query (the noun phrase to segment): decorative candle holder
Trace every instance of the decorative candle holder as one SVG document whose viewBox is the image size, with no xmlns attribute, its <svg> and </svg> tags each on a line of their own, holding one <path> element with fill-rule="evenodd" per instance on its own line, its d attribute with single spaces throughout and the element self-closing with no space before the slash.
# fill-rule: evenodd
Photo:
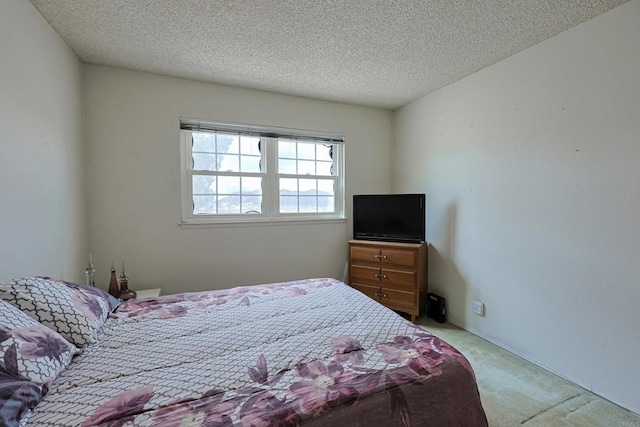
<svg viewBox="0 0 640 427">
<path fill-rule="evenodd" d="M 91 254 L 89 254 L 89 262 L 86 268 L 85 267 L 86 284 L 90 286 L 95 287 L 95 274 L 96 270 L 93 264 Z"/>
<path fill-rule="evenodd" d="M 120 286 L 120 298 L 124 301 L 136 298 L 137 294 L 135 290 L 130 290 L 128 287 L 128 277 L 125 271 L 124 263 L 122 263 L 122 272 L 120 276 L 118 281 Z"/>
<path fill-rule="evenodd" d="M 116 276 L 116 271 L 112 262 L 111 273 L 111 277 L 109 286 L 108 293 L 116 298 L 120 298 L 120 288 L 119 288 Z"/>
</svg>

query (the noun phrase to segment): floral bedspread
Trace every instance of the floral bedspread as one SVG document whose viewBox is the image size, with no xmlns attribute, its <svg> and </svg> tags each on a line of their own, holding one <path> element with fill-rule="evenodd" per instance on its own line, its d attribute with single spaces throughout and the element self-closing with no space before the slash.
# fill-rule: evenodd
<svg viewBox="0 0 640 427">
<path fill-rule="evenodd" d="M 31 426 L 210 426 L 246 426 L 347 425 L 406 426 L 445 425 L 487 426 L 473 372 L 467 360 L 451 346 L 346 285 L 333 279 L 310 279 L 292 282 L 167 296 L 124 303 L 108 318 L 95 343 L 87 347 L 54 382 L 50 391 L 30 414 L 24 424 Z"/>
</svg>

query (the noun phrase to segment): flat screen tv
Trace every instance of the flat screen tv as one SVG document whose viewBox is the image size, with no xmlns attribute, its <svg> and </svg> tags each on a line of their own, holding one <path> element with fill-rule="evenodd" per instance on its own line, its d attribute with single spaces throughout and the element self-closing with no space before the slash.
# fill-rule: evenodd
<svg viewBox="0 0 640 427">
<path fill-rule="evenodd" d="M 412 243 L 425 242 L 426 194 L 385 194 L 383 195 L 353 195 L 353 225 L 354 239 Z"/>
</svg>

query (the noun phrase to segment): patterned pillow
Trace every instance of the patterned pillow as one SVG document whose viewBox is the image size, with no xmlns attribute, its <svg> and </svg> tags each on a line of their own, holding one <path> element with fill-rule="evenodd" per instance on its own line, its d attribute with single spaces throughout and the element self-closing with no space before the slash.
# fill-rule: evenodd
<svg viewBox="0 0 640 427">
<path fill-rule="evenodd" d="M 6 283 L 0 283 L 0 298 L 12 304 L 36 320 L 60 334 L 68 341 L 80 347 L 87 345 L 96 341 L 97 334 L 109 313 L 108 303 L 102 298 L 81 288 L 70 287 L 61 282 L 44 278 L 34 277 L 16 280 Z"/>
<path fill-rule="evenodd" d="M 121 301 L 101 289 L 83 284 L 71 283 L 73 282 L 59 281 L 73 289 L 81 289 L 85 291 L 100 297 L 104 299 L 108 303 L 109 307 L 109 312 L 111 312 L 120 305 Z"/>
<path fill-rule="evenodd" d="M 26 314 L 10 304 L 0 300 L 0 369 L 17 380 L 28 380 L 44 385 L 44 393 L 51 383 L 69 364 L 74 354 L 78 351 L 76 347 L 67 341 L 57 333 L 39 323 Z"/>
</svg>

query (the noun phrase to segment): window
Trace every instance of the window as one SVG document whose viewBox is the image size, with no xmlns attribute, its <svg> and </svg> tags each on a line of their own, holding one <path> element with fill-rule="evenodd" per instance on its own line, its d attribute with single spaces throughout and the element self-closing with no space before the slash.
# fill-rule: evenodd
<svg viewBox="0 0 640 427">
<path fill-rule="evenodd" d="M 257 126 L 213 123 L 181 118 L 182 188 L 182 224 L 194 224 L 344 219 L 343 139 L 340 135 L 323 134 L 315 132 Z"/>
</svg>

